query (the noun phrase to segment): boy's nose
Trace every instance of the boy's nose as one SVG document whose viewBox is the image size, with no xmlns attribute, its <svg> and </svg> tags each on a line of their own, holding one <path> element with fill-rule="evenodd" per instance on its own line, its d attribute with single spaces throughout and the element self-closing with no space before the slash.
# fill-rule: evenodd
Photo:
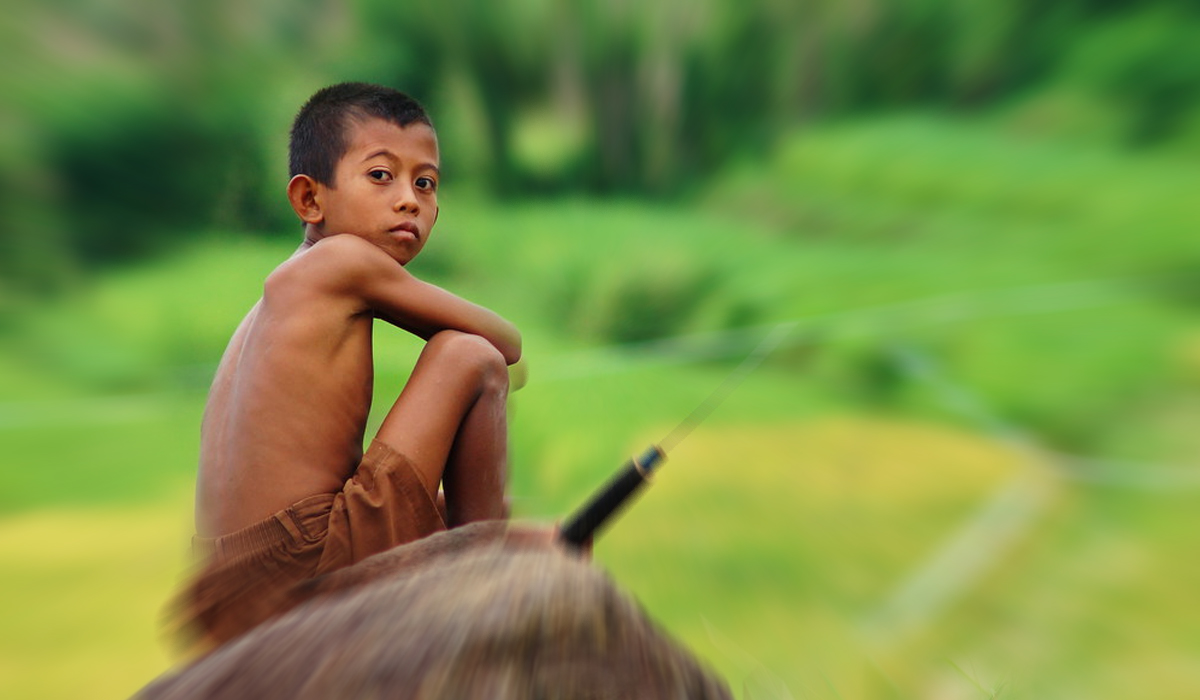
<svg viewBox="0 0 1200 700">
<path fill-rule="evenodd" d="M 404 212 L 417 213 L 419 209 L 416 197 L 410 190 L 406 190 L 398 197 L 394 204 L 394 210 L 398 212 Z"/>
</svg>

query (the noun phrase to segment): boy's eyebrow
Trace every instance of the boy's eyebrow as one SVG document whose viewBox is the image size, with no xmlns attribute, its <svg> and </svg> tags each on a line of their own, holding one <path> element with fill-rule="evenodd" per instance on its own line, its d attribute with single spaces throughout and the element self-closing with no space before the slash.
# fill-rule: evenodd
<svg viewBox="0 0 1200 700">
<path fill-rule="evenodd" d="M 400 160 L 390 149 L 382 148 L 370 154 L 363 158 L 363 162 L 365 162 L 381 156 L 385 156 L 394 161 Z M 440 170 L 438 166 L 432 163 L 424 163 L 418 166 L 419 169 L 429 169 L 433 170 L 435 174 L 440 175 Z"/>
</svg>

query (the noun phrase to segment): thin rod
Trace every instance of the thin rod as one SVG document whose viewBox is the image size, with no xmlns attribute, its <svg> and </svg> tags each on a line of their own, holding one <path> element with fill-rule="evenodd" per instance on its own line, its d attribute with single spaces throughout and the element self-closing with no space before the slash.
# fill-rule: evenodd
<svg viewBox="0 0 1200 700">
<path fill-rule="evenodd" d="M 770 355 L 797 326 L 798 321 L 777 324 L 743 361 L 729 374 L 721 385 L 671 432 L 657 445 L 664 453 L 669 452 L 693 431 L 697 425 L 707 418 L 744 380 L 753 371 Z"/>
</svg>

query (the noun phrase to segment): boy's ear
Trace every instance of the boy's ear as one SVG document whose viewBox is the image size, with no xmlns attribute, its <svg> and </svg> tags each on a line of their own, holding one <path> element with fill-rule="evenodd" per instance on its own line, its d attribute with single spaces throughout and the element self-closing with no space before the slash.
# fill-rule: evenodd
<svg viewBox="0 0 1200 700">
<path fill-rule="evenodd" d="M 307 224 L 319 224 L 324 219 L 319 194 L 320 184 L 308 175 L 297 174 L 289 182 L 287 188 L 287 196 L 292 207 L 301 220 Z"/>
</svg>

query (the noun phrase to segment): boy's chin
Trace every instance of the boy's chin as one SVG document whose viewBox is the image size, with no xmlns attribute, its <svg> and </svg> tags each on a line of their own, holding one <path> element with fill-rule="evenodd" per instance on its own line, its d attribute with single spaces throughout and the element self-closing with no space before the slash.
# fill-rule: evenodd
<svg viewBox="0 0 1200 700">
<path fill-rule="evenodd" d="M 416 256 L 416 253 L 411 253 L 404 251 L 388 251 L 390 257 L 403 267 L 413 260 Z"/>
</svg>

